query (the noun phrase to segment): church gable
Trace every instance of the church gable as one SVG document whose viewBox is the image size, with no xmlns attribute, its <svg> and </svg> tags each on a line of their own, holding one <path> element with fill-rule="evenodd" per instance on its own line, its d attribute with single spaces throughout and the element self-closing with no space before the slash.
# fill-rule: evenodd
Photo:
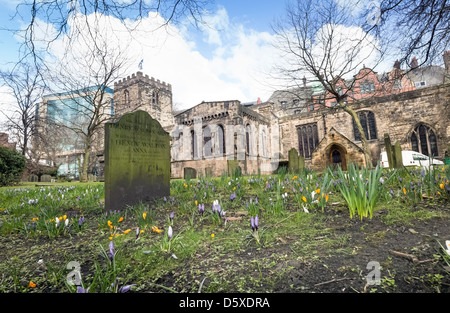
<svg viewBox="0 0 450 313">
<path fill-rule="evenodd" d="M 360 166 L 365 165 L 363 150 L 352 141 L 332 127 L 320 141 L 312 153 L 311 164 L 313 168 L 322 169 L 331 166 L 340 165 L 345 170 L 350 163 L 354 163 Z"/>
</svg>

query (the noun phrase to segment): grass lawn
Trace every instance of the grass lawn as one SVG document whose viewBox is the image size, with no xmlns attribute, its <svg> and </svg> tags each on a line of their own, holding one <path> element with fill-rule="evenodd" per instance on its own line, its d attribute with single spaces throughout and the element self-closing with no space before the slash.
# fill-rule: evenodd
<svg viewBox="0 0 450 313">
<path fill-rule="evenodd" d="M 221 177 L 171 181 L 171 194 L 152 203 L 143 203 L 114 212 L 105 212 L 103 183 L 28 183 L 0 189 L 0 287 L 1 293 L 74 293 L 83 289 L 89 292 L 192 293 L 232 293 L 341 292 L 356 293 L 429 292 L 450 292 L 450 256 L 444 251 L 445 241 L 450 240 L 449 169 L 445 167 L 426 173 L 418 169 L 405 169 L 392 172 L 380 171 L 377 176 L 371 171 L 357 173 L 332 171 L 321 173 L 306 171 L 294 174 L 282 172 L 271 176 Z M 378 275 L 368 284 L 371 274 L 370 263 Z"/>
</svg>

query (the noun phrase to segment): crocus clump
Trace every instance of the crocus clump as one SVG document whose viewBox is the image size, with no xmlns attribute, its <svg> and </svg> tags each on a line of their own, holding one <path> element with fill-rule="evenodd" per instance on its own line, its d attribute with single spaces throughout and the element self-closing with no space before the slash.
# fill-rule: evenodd
<svg viewBox="0 0 450 313">
<path fill-rule="evenodd" d="M 258 244 L 260 243 L 259 232 L 258 234 L 258 229 L 259 219 L 257 214 L 254 218 L 252 215 L 251 220 L 252 235 Z"/>
</svg>

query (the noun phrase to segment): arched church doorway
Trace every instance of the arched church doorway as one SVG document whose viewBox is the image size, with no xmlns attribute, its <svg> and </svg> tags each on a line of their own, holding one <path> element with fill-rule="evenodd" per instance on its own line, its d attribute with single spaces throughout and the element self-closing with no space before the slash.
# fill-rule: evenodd
<svg viewBox="0 0 450 313">
<path fill-rule="evenodd" d="M 328 163 L 334 168 L 338 166 L 340 166 L 343 170 L 347 170 L 346 153 L 346 149 L 339 145 L 332 145 L 329 149 L 329 158 Z"/>
</svg>

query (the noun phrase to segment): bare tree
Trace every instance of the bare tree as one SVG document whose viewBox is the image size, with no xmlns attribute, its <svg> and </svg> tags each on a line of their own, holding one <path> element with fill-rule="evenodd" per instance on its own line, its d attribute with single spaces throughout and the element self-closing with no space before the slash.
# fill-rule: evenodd
<svg viewBox="0 0 450 313">
<path fill-rule="evenodd" d="M 21 63 L 9 70 L 0 72 L 0 78 L 4 86 L 8 87 L 15 100 L 15 103 L 2 103 L 3 108 L 8 106 L 12 109 L 8 110 L 5 109 L 0 112 L 6 117 L 6 129 L 15 135 L 17 141 L 22 155 L 27 156 L 30 146 L 31 138 L 35 129 L 35 116 L 36 110 L 45 89 L 44 83 L 41 77 L 34 67 L 28 63 Z"/>
<path fill-rule="evenodd" d="M 368 63 L 373 70 L 383 59 L 384 51 L 376 40 L 359 26 L 354 26 L 352 18 L 348 11 L 333 0 L 316 1 L 310 0 L 298 0 L 287 4 L 286 15 L 283 19 L 275 24 L 273 28 L 279 39 L 276 44 L 284 56 L 284 63 L 280 64 L 277 70 L 286 83 L 287 89 L 295 89 L 303 85 L 306 79 L 313 84 L 319 85 L 323 89 L 322 100 L 332 99 L 336 104 L 332 109 L 341 109 L 350 115 L 353 119 L 359 133 L 367 167 L 373 164 L 366 137 L 358 116 L 350 103 L 357 82 L 364 80 L 369 73 L 359 72 L 359 75 L 354 75 Z M 358 101 L 353 97 L 352 102 Z M 330 101 L 323 101 L 324 104 Z"/>
<path fill-rule="evenodd" d="M 389 36 L 395 41 L 396 45 L 392 46 L 402 55 L 399 59 L 400 63 L 410 66 L 409 61 L 413 56 L 420 60 L 418 66 L 425 64 L 435 64 L 441 61 L 443 53 L 449 48 L 450 40 L 450 1 L 446 0 L 380 0 L 378 11 L 379 15 L 378 21 L 370 31 L 379 38 Z M 364 14 L 369 15 L 374 11 L 367 10 Z"/>
<path fill-rule="evenodd" d="M 209 5 L 214 0 L 133 0 L 129 1 L 117 0 L 102 1 L 98 0 L 50 0 L 46 1 L 30 0 L 23 0 L 17 5 L 15 15 L 11 18 L 16 19 L 28 18 L 24 22 L 25 27 L 21 29 L 9 29 L 17 36 L 21 36 L 23 42 L 20 53 L 21 55 L 19 63 L 31 56 L 37 65 L 43 62 L 49 50 L 51 44 L 62 37 L 67 36 L 72 27 L 71 21 L 78 16 L 88 16 L 92 14 L 97 14 L 112 17 L 117 19 L 127 26 L 128 34 L 132 35 L 143 18 L 147 17 L 150 12 L 155 12 L 165 18 L 165 23 L 158 27 L 163 27 L 171 23 L 176 23 L 187 17 L 195 25 L 203 23 L 202 18 L 207 11 Z M 42 22 L 51 24 L 53 30 L 43 38 L 38 34 L 41 33 Z M 86 19 L 87 28 L 95 27 Z M 125 23 L 131 20 L 135 23 Z M 154 31 L 154 28 L 147 31 Z"/>
<path fill-rule="evenodd" d="M 72 21 L 72 28 L 70 34 L 70 38 L 64 37 L 56 48 L 54 62 L 47 61 L 46 77 L 53 94 L 47 97 L 46 112 L 46 123 L 50 125 L 55 129 L 64 129 L 67 135 L 62 150 L 72 151 L 83 155 L 80 181 L 87 181 L 88 168 L 93 165 L 89 163 L 93 160 L 92 153 L 100 151 L 103 144 L 103 126 L 111 117 L 113 91 L 110 88 L 117 79 L 123 75 L 123 71 L 127 69 L 129 61 L 125 52 L 126 42 L 121 45 L 111 39 L 111 30 L 107 30 L 103 25 L 99 16 L 95 14 L 88 17 L 90 25 L 85 24 L 86 17 L 82 16 L 79 20 Z"/>
</svg>

